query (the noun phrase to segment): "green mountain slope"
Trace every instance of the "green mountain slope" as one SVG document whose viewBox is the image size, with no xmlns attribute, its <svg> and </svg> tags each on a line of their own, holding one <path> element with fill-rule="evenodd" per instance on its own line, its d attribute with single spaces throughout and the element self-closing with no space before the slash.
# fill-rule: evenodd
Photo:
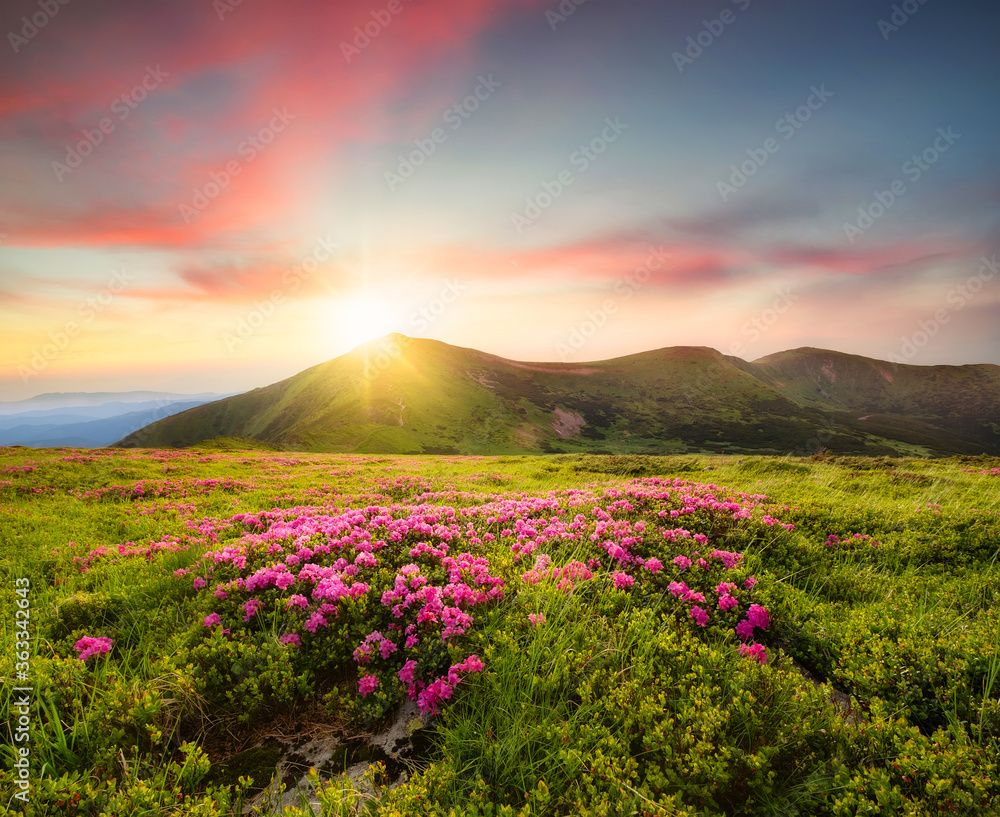
<svg viewBox="0 0 1000 817">
<path fill-rule="evenodd" d="M 995 453 L 1000 450 L 1000 366 L 987 364 L 956 366 L 920 366 L 890 363 L 847 354 L 811 348 L 801 348 L 768 356 L 755 361 L 751 366 L 757 376 L 800 404 L 834 412 L 852 427 L 891 433 L 922 430 L 926 434 L 950 434 Z"/>
<path fill-rule="evenodd" d="M 822 447 L 842 453 L 975 453 L 1000 450 L 995 421 L 976 421 L 975 409 L 944 411 L 942 402 L 917 403 L 922 376 L 988 392 L 965 401 L 968 407 L 1000 403 L 1000 367 L 906 367 L 904 396 L 868 385 L 863 364 L 888 365 L 817 350 L 798 350 L 749 363 L 703 347 L 674 347 L 593 363 L 523 363 L 435 341 L 391 335 L 267 387 L 194 408 L 143 428 L 116 444 L 125 447 L 185 447 L 218 438 L 252 438 L 277 447 L 313 451 L 380 453 L 511 453 L 565 451 L 620 453 L 681 453 L 691 451 L 810 453 Z M 835 390 L 816 391 L 814 366 L 825 372 L 825 355 L 835 357 Z M 956 379 L 936 369 L 987 369 L 979 378 Z M 861 410 L 876 415 L 860 421 Z M 911 405 L 913 415 L 897 409 Z"/>
</svg>

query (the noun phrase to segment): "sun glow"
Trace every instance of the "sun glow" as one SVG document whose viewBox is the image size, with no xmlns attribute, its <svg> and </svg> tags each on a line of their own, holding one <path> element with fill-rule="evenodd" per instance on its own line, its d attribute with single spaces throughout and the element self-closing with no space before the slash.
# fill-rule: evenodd
<svg viewBox="0 0 1000 817">
<path fill-rule="evenodd" d="M 385 335 L 395 330 L 397 308 L 387 300 L 367 295 L 358 295 L 338 301 L 335 322 L 332 328 L 332 333 L 340 343 L 347 343 L 351 348 Z"/>
</svg>

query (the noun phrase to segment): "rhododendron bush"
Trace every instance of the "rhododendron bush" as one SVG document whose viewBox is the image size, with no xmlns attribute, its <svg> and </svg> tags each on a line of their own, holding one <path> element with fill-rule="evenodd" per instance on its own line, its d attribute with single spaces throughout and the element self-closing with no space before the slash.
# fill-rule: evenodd
<svg viewBox="0 0 1000 817">
<path fill-rule="evenodd" d="M 576 490 L 498 498 L 479 494 L 421 494 L 411 503 L 337 509 L 319 506 L 300 506 L 251 514 L 239 513 L 210 525 L 216 545 L 177 577 L 204 595 L 209 610 L 202 626 L 235 640 L 270 632 L 282 644 L 303 654 L 295 665 L 320 665 L 331 652 L 329 628 L 340 621 L 337 638 L 346 640 L 357 671 L 357 693 L 364 699 L 381 689 L 384 705 L 394 704 L 401 691 L 427 714 L 437 714 L 467 673 L 483 671 L 483 661 L 465 651 L 463 637 L 475 624 L 479 609 L 516 594 L 523 585 L 549 586 L 564 593 L 595 585 L 633 593 L 702 629 L 710 624 L 735 636 L 733 650 L 756 661 L 766 663 L 766 648 L 756 641 L 768 628 L 768 611 L 753 602 L 755 578 L 744 574 L 742 554 L 712 546 L 750 532 L 793 527 L 757 510 L 765 496 L 728 495 L 713 486 L 649 478 L 600 492 Z"/>
</svg>

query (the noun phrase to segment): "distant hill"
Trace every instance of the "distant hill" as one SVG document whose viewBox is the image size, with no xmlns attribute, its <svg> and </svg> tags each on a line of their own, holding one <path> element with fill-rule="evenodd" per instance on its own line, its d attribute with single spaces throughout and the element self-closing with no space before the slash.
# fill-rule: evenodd
<svg viewBox="0 0 1000 817">
<path fill-rule="evenodd" d="M 123 447 L 186 447 L 221 438 L 250 438 L 278 448 L 330 452 L 478 454 L 564 452 L 620 453 L 749 452 L 805 455 L 824 448 L 838 453 L 930 455 L 1000 453 L 1000 365 L 924 366 L 897 365 L 818 349 L 797 349 L 749 362 L 703 347 L 672 347 L 594 363 L 524 363 L 434 341 L 390 335 L 267 387 L 189 409 L 150 425 L 116 443 Z"/>
<path fill-rule="evenodd" d="M 151 392 L 130 392 L 126 393 L 99 393 L 47 394 L 19 402 L 0 403 L 0 445 L 20 445 L 30 447 L 98 447 L 107 446 L 157 420 L 219 398 L 220 394 L 179 395 Z"/>
<path fill-rule="evenodd" d="M 93 416 L 113 416 L 107 413 L 101 414 L 100 408 L 130 404 L 130 410 L 139 410 L 137 404 L 142 404 L 146 407 L 181 401 L 211 401 L 227 395 L 216 393 L 182 394 L 167 392 L 141 391 L 127 392 L 94 392 L 46 393 L 17 401 L 0 401 L 0 416 L 15 414 L 37 413 L 45 411 L 56 412 L 66 412 L 71 409 L 79 413 L 84 409 L 98 410 Z"/>
</svg>

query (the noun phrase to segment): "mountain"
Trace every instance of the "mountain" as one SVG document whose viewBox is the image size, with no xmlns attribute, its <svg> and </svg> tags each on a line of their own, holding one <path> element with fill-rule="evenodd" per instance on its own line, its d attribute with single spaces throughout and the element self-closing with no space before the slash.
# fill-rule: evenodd
<svg viewBox="0 0 1000 817">
<path fill-rule="evenodd" d="M 101 417 L 123 412 L 119 410 L 108 413 L 101 413 L 103 407 L 116 407 L 122 404 L 130 404 L 129 410 L 180 401 L 201 401 L 206 402 L 225 396 L 217 393 L 185 394 L 147 391 L 132 391 L 128 392 L 104 392 L 46 393 L 18 401 L 0 401 L 0 416 L 14 414 L 38 414 L 42 412 L 68 412 L 83 413 L 92 412 L 90 416 Z"/>
<path fill-rule="evenodd" d="M 768 356 L 754 362 L 759 378 L 777 388 L 799 404 L 827 411 L 856 426 L 892 438 L 899 438 L 907 430 L 918 437 L 922 429 L 928 437 L 937 437 L 943 430 L 995 454 L 1000 452 L 1000 367 L 995 365 L 931 366 L 899 365 L 858 356 L 812 348 L 801 348 Z"/>
<path fill-rule="evenodd" d="M 185 447 L 221 438 L 250 438 L 282 449 L 374 453 L 535 453 L 552 451 L 607 453 L 759 452 L 809 454 L 824 448 L 838 453 L 935 455 L 959 453 L 1000 453 L 1000 366 L 922 366 L 898 365 L 814 349 L 798 349 L 749 362 L 703 347 L 673 347 L 593 363 L 524 363 L 434 341 L 390 335 L 267 387 L 202 405 L 151 424 L 116 444 L 123 447 Z"/>
<path fill-rule="evenodd" d="M 89 394 L 84 393 L 43 395 L 23 401 L 0 404 L 0 445 L 19 445 L 33 447 L 105 447 L 155 421 L 190 408 L 201 405 L 223 396 L 216 394 L 190 395 L 171 395 L 153 392 Z"/>
</svg>

